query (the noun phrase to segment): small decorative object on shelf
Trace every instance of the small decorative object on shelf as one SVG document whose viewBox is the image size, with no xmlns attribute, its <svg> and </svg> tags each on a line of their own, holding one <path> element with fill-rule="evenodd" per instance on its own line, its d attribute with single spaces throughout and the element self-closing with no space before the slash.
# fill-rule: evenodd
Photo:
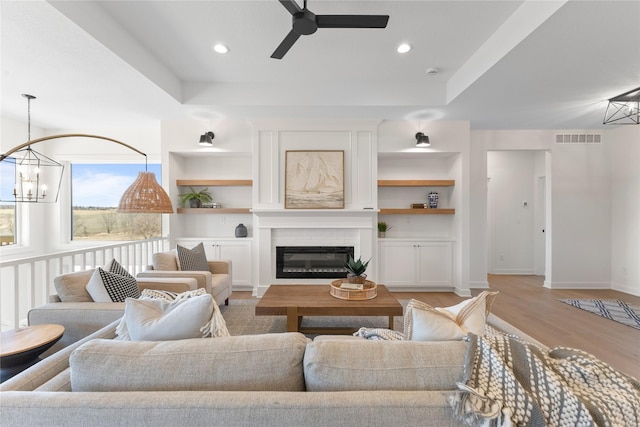
<svg viewBox="0 0 640 427">
<path fill-rule="evenodd" d="M 379 222 L 377 223 L 378 231 L 378 236 L 379 238 L 383 238 L 386 236 L 386 232 L 390 229 L 392 228 L 385 222 Z"/>
<path fill-rule="evenodd" d="M 428 200 L 429 208 L 434 209 L 438 207 L 438 202 L 439 196 L 437 192 L 431 192 L 429 193 L 428 194 Z"/>
<path fill-rule="evenodd" d="M 365 282 L 367 276 L 364 274 L 368 265 L 370 261 L 363 263 L 360 258 L 356 261 L 351 255 L 348 260 L 344 265 L 344 266 L 347 271 L 347 282 L 352 283 L 359 283 L 361 284 Z"/>
<path fill-rule="evenodd" d="M 411 208 L 414 209 L 424 209 L 428 208 L 428 204 L 426 203 L 413 203 L 412 205 L 411 203 Z"/>
<path fill-rule="evenodd" d="M 240 238 L 248 237 L 247 236 L 247 230 L 246 226 L 241 223 L 236 227 L 235 232 L 235 237 Z"/>
<path fill-rule="evenodd" d="M 207 204 L 212 202 L 212 197 L 207 188 L 200 191 L 196 191 L 193 187 L 189 187 L 190 191 L 186 193 L 180 195 L 180 199 L 183 206 L 186 207 L 187 203 L 189 203 L 189 207 L 196 208 L 200 208 L 203 204 Z"/>
</svg>

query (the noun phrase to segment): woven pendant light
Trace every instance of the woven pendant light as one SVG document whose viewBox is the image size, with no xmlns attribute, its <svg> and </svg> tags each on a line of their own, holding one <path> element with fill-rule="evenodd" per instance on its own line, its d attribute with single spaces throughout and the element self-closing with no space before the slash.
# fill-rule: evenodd
<svg viewBox="0 0 640 427">
<path fill-rule="evenodd" d="M 158 183 L 153 172 L 139 172 L 137 178 L 121 197 L 117 211 L 121 213 L 173 213 L 173 208 L 169 197 L 165 191 Z"/>
</svg>

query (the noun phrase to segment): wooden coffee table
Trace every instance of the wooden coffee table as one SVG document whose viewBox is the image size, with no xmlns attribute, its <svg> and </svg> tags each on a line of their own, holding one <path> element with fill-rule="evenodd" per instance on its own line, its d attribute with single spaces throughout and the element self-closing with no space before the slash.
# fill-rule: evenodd
<svg viewBox="0 0 640 427">
<path fill-rule="evenodd" d="M 43 324 L 26 327 L 23 327 L 7 331 L 1 333 L 0 346 L 0 382 L 3 382 L 31 366 L 39 361 L 39 356 L 59 340 L 62 336 L 64 332 L 64 326 L 55 324 Z"/>
<path fill-rule="evenodd" d="M 255 307 L 256 316 L 267 315 L 287 315 L 287 331 L 314 334 L 351 334 L 358 328 L 301 328 L 302 316 L 388 316 L 390 330 L 394 327 L 394 316 L 403 316 L 403 307 L 390 293 L 384 285 L 377 285 L 377 295 L 374 299 L 354 301 L 335 298 L 330 293 L 330 285 L 271 285 Z"/>
</svg>

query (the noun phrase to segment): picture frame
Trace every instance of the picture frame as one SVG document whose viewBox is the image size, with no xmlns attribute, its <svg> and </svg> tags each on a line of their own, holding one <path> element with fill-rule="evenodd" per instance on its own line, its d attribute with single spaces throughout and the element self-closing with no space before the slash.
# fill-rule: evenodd
<svg viewBox="0 0 640 427">
<path fill-rule="evenodd" d="M 285 155 L 285 209 L 343 209 L 345 201 L 344 192 L 344 150 L 286 150 Z"/>
</svg>

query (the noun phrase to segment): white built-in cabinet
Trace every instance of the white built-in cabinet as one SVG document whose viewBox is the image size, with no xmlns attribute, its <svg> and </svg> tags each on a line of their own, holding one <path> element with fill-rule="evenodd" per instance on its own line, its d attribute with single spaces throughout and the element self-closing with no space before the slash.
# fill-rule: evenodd
<svg viewBox="0 0 640 427">
<path fill-rule="evenodd" d="M 252 266 L 251 258 L 252 248 L 252 239 L 248 238 L 218 238 L 214 239 L 208 238 L 199 239 L 191 238 L 179 238 L 176 243 L 185 247 L 190 248 L 202 242 L 205 249 L 205 253 L 208 260 L 225 259 L 231 260 L 232 264 L 232 272 L 233 288 L 236 290 L 246 290 L 251 288 Z"/>
<path fill-rule="evenodd" d="M 452 241 L 435 241 L 431 239 L 380 239 L 378 251 L 379 255 L 379 282 L 390 288 L 447 288 L 452 287 Z"/>
</svg>

